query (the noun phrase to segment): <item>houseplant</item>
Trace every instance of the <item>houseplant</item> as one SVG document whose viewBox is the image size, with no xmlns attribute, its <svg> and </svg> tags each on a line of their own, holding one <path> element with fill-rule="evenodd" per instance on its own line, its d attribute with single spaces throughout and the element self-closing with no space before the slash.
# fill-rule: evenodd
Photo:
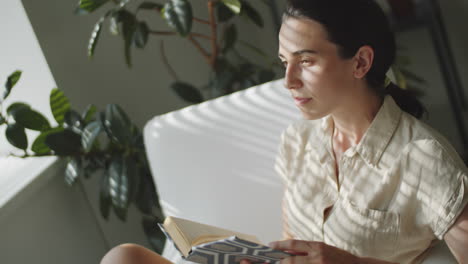
<svg viewBox="0 0 468 264">
<path fill-rule="evenodd" d="M 263 27 L 264 23 L 261 16 L 247 0 L 205 0 L 209 18 L 200 18 L 192 12 L 192 3 L 188 0 L 167 0 L 136 2 L 128 0 L 80 0 L 76 10 L 76 14 L 103 13 L 92 31 L 88 46 L 88 56 L 92 59 L 105 22 L 108 22 L 111 34 L 121 36 L 124 43 L 124 52 L 126 64 L 131 68 L 132 62 L 131 52 L 133 47 L 144 49 L 150 37 L 161 38 L 161 57 L 174 81 L 170 87 L 183 99 L 192 103 L 198 103 L 215 97 L 224 95 L 275 79 L 275 68 L 280 66 L 277 61 L 269 58 L 266 54 L 250 43 L 240 40 L 236 24 L 234 22 L 237 17 L 244 18 L 259 27 Z M 211 71 L 209 79 L 204 87 L 196 87 L 189 82 L 181 80 L 170 64 L 164 49 L 163 38 L 178 36 L 184 40 L 189 41 L 204 58 Z M 266 61 L 266 65 L 261 65 L 241 55 L 236 46 L 240 45 L 256 52 L 258 56 Z M 162 24 L 151 25 L 141 18 L 141 12 L 148 12 L 162 18 Z M 204 32 L 194 32 L 191 25 L 195 23 L 206 25 Z M 156 30 L 152 28 L 162 26 L 169 30 Z M 268 5 L 272 4 L 269 0 L 263 0 L 264 4 Z M 102 10 L 104 5 L 108 10 Z"/>
<path fill-rule="evenodd" d="M 155 222 L 162 222 L 164 218 L 159 204 L 158 197 L 148 163 L 146 159 L 142 134 L 138 127 L 132 123 L 121 107 L 115 104 L 109 104 L 101 112 L 92 104 L 80 113 L 71 107 L 70 102 L 61 90 L 53 89 L 50 94 L 50 108 L 55 120 L 49 120 L 29 105 L 22 102 L 12 102 L 6 110 L 2 106 L 21 77 L 22 71 L 16 71 L 7 78 L 3 92 L 0 96 L 0 126 L 6 126 L 6 138 L 11 145 L 21 150 L 21 154 L 13 153 L 9 155 L 21 158 L 29 158 L 49 156 L 54 156 L 66 159 L 65 182 L 71 185 L 81 178 L 88 178 L 94 175 L 100 175 L 100 188 L 99 207 L 102 216 L 107 220 L 112 210 L 121 221 L 126 220 L 128 207 L 133 203 L 143 215 L 142 223 L 150 243 L 157 252 L 162 252 L 165 236 L 155 226 Z M 33 140 L 29 140 L 26 130 L 38 131 L 39 135 Z"/>
</svg>

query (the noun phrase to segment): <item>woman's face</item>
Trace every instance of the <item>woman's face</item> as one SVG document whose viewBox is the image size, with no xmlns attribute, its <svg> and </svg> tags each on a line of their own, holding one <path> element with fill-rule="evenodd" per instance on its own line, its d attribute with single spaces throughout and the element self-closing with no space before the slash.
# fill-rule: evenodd
<svg viewBox="0 0 468 264">
<path fill-rule="evenodd" d="M 310 19 L 305 19 L 287 18 L 283 23 L 279 35 L 279 56 L 285 68 L 285 85 L 289 90 L 297 105 L 306 119 L 318 119 L 330 114 L 338 108 L 346 98 L 349 98 L 348 94 L 352 91 L 353 79 L 353 59 L 342 59 L 338 53 L 338 47 L 328 40 L 327 33 L 322 25 Z"/>
</svg>

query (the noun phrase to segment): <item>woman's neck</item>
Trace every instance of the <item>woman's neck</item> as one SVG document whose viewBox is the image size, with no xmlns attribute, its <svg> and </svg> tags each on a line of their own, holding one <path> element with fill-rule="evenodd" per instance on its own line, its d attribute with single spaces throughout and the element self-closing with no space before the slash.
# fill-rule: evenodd
<svg viewBox="0 0 468 264">
<path fill-rule="evenodd" d="M 372 94 L 350 99 L 338 109 L 331 114 L 333 121 L 333 140 L 336 146 L 345 150 L 350 147 L 358 144 L 362 138 L 377 114 L 384 100 L 380 96 Z"/>
</svg>

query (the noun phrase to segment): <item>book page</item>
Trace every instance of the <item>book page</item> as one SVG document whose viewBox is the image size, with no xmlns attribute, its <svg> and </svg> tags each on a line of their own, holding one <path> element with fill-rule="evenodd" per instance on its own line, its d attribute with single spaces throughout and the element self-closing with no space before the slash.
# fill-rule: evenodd
<svg viewBox="0 0 468 264">
<path fill-rule="evenodd" d="M 227 238 L 232 236 L 236 236 L 242 239 L 254 242 L 260 244 L 262 243 L 254 236 L 241 233 L 204 224 L 199 223 L 192 221 L 180 218 L 170 217 L 172 221 L 176 224 L 179 230 L 184 236 L 187 242 L 189 242 L 191 246 L 202 244 L 208 242 Z"/>
</svg>

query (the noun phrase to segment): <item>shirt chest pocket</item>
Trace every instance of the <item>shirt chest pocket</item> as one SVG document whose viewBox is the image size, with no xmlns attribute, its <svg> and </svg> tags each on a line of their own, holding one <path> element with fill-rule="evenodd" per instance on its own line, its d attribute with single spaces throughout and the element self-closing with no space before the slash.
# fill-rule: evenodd
<svg viewBox="0 0 468 264">
<path fill-rule="evenodd" d="M 346 199 L 340 198 L 335 204 L 328 218 L 324 223 L 323 230 L 324 239 L 325 243 L 341 248 L 349 252 L 360 256 L 373 257 L 381 259 L 387 259 L 394 255 L 396 248 L 400 226 L 400 218 L 398 213 L 382 211 L 359 207 Z"/>
</svg>

